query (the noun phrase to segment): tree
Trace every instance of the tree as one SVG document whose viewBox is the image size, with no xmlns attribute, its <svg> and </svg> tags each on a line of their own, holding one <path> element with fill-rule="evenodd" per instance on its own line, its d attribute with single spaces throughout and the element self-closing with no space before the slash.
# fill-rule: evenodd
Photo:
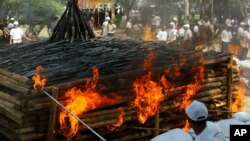
<svg viewBox="0 0 250 141">
<path fill-rule="evenodd" d="M 189 15 L 189 0 L 184 0 L 184 13 L 185 17 L 188 17 Z"/>
<path fill-rule="evenodd" d="M 61 15 L 63 11 L 63 5 L 62 5 L 57 1 L 59 0 L 1 0 L 0 3 L 0 19 L 6 19 L 7 17 L 8 16 L 16 18 L 19 22 L 25 24 L 29 25 L 29 33 L 25 32 L 28 34 L 30 33 L 34 34 L 38 34 L 42 30 L 37 30 L 37 26 L 44 27 L 42 26 L 48 25 L 51 20 L 52 17 Z"/>
</svg>

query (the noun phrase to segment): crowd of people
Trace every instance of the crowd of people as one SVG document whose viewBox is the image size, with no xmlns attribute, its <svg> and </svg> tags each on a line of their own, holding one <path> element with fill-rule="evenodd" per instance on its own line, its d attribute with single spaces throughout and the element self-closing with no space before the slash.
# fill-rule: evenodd
<svg viewBox="0 0 250 141">
<path fill-rule="evenodd" d="M 203 44 L 203 47 L 207 47 L 211 46 L 215 42 L 219 42 L 219 49 L 215 49 L 216 51 L 227 52 L 231 52 L 235 54 L 240 60 L 244 60 L 247 58 L 248 50 L 250 46 L 250 20 L 247 19 L 243 21 L 239 22 L 234 19 L 227 19 L 224 24 L 218 24 L 216 18 L 210 21 L 208 17 L 205 17 L 196 23 L 192 23 L 186 19 L 182 23 L 182 25 L 179 24 L 177 18 L 174 17 L 172 21 L 167 25 L 161 25 L 157 16 L 153 15 L 151 22 L 151 31 L 154 35 L 156 40 L 163 42 L 169 43 L 175 41 L 176 39 L 180 39 L 184 41 L 191 41 L 195 45 L 199 45 Z M 202 48 L 205 49 L 207 48 Z"/>
</svg>

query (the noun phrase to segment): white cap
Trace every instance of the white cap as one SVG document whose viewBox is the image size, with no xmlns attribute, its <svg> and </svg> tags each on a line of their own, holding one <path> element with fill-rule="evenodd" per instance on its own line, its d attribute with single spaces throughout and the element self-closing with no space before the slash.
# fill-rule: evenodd
<svg viewBox="0 0 250 141">
<path fill-rule="evenodd" d="M 13 17 L 9 19 L 11 20 L 16 20 L 13 18 Z"/>
<path fill-rule="evenodd" d="M 198 32 L 199 30 L 198 26 L 194 26 L 194 30 L 193 28 L 194 32 Z"/>
<path fill-rule="evenodd" d="M 108 21 L 110 20 L 110 17 L 106 17 L 105 20 Z"/>
<path fill-rule="evenodd" d="M 184 27 L 189 28 L 190 28 L 190 25 L 189 24 L 185 24 Z"/>
<path fill-rule="evenodd" d="M 170 22 L 170 25 L 175 26 L 175 23 L 174 22 Z"/>
<path fill-rule="evenodd" d="M 187 107 L 186 107 L 185 111 L 189 118 L 194 121 L 201 121 L 207 119 L 208 115 L 208 111 L 205 105 L 206 104 L 204 104 L 200 102 L 195 100 L 196 101 L 194 101 Z"/>
<path fill-rule="evenodd" d="M 18 21 L 13 21 L 15 22 L 12 24 L 17 25 L 19 24 Z"/>
<path fill-rule="evenodd" d="M 247 24 L 245 22 L 241 22 L 240 25 L 244 25 L 243 26 Z"/>
<path fill-rule="evenodd" d="M 173 17 L 173 21 L 178 21 L 177 17 Z"/>
</svg>

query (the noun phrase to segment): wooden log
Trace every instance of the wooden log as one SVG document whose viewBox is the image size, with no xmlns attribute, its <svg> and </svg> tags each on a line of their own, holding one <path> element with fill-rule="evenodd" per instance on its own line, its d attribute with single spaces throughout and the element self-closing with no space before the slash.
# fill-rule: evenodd
<svg viewBox="0 0 250 141">
<path fill-rule="evenodd" d="M 232 76 L 233 72 L 232 68 L 233 60 L 232 55 L 228 60 L 229 64 L 231 64 L 231 68 L 230 66 L 227 71 L 227 77 L 228 75 L 227 80 L 227 95 L 228 109 L 230 112 L 232 109 L 232 87 L 231 89 L 232 85 Z M 228 118 L 229 117 L 232 115 L 228 114 Z"/>
<path fill-rule="evenodd" d="M 154 128 L 159 129 L 160 125 L 160 120 L 159 122 L 160 114 L 159 110 L 158 109 L 155 115 L 154 124 Z M 156 136 L 159 135 L 159 131 L 154 131 L 154 135 Z"/>
<path fill-rule="evenodd" d="M 12 119 L 12 120 L 20 125 L 22 124 L 22 118 L 24 115 L 23 113 L 17 110 L 9 108 L 4 105 L 0 103 L 0 113 L 4 115 L 10 119 Z"/>
<path fill-rule="evenodd" d="M 21 106 L 21 100 L 20 100 L 16 97 L 12 95 L 14 94 L 11 94 L 11 95 L 5 92 L 1 91 L 0 92 L 0 98 L 10 102 L 16 105 Z"/>
<path fill-rule="evenodd" d="M 219 99 L 224 98 L 227 96 L 222 94 L 221 95 L 217 95 L 209 97 L 206 97 L 199 99 L 198 100 L 205 103 L 206 102 L 211 101 L 215 99 Z"/>
<path fill-rule="evenodd" d="M 20 75 L 12 72 L 10 72 L 4 69 L 0 68 L 0 74 L 4 75 L 10 78 L 20 82 L 28 86 L 32 85 L 32 81 L 26 77 Z"/>
<path fill-rule="evenodd" d="M 56 119 L 57 104 L 51 101 L 51 106 L 50 111 L 49 122 L 48 126 L 47 139 L 49 141 L 53 141 L 54 139 L 54 134 Z M 52 94 L 53 98 L 57 99 L 58 97 L 59 89 L 55 87 L 55 88 L 52 89 Z"/>
<path fill-rule="evenodd" d="M 3 79 L 1 79 L 0 84 L 1 85 L 10 89 L 10 90 L 14 90 L 15 91 L 26 95 L 27 94 L 30 92 L 30 89 L 26 88 L 16 84 L 10 82 L 10 81 Z"/>
</svg>

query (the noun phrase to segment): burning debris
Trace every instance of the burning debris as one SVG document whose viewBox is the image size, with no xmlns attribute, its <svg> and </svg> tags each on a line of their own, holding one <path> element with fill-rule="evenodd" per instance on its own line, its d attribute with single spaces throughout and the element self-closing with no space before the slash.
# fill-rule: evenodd
<svg viewBox="0 0 250 141">
<path fill-rule="evenodd" d="M 35 90 L 39 89 L 43 89 L 47 81 L 47 79 L 45 75 L 43 74 L 44 68 L 42 66 L 38 66 L 36 69 L 36 73 L 32 78 L 33 81 L 35 82 L 33 86 Z"/>
</svg>

